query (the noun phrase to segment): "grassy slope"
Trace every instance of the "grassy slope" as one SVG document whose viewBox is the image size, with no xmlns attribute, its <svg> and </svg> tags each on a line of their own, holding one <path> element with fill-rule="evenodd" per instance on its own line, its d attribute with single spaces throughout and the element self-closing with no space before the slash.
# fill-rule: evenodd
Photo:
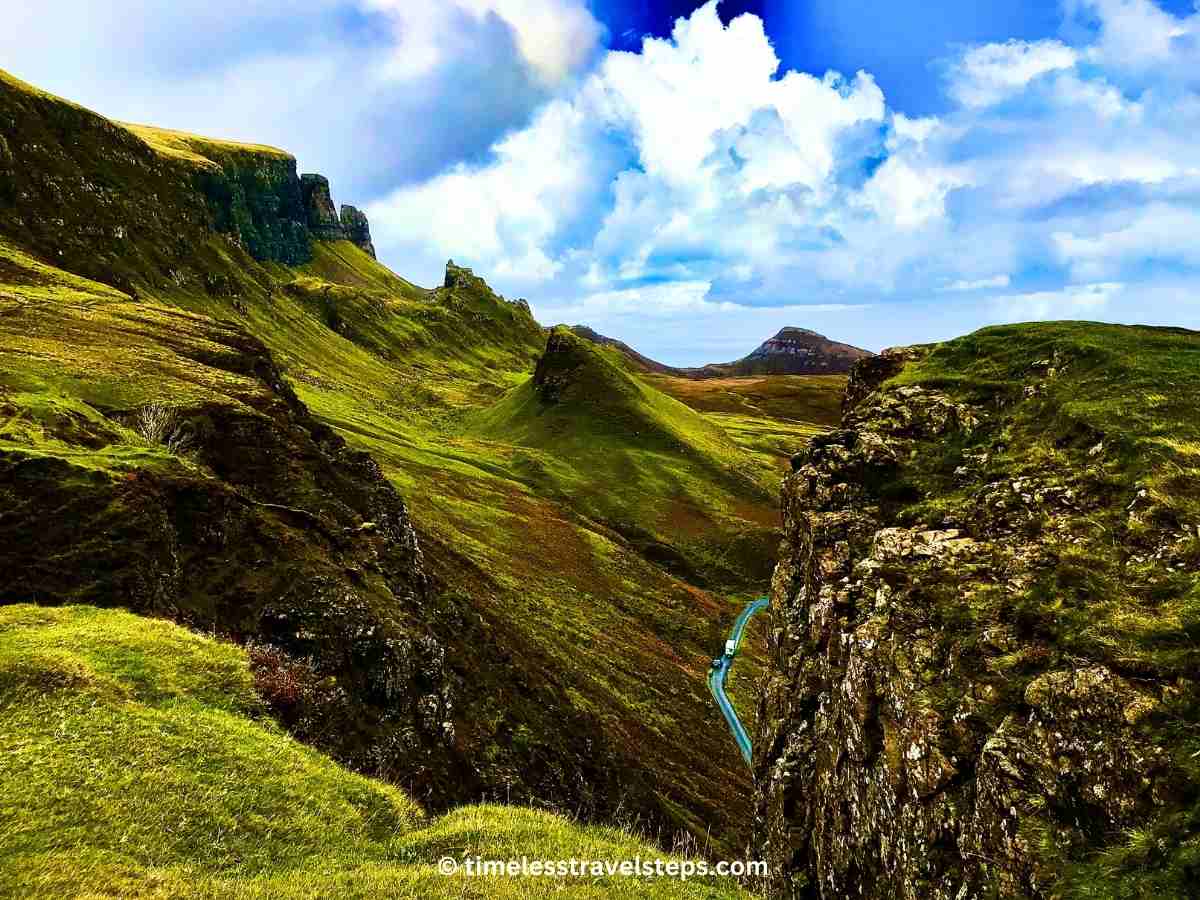
<svg viewBox="0 0 1200 900">
<path fill-rule="evenodd" d="M 771 473 L 742 451 L 721 428 L 687 406 L 650 387 L 616 365 L 601 348 L 560 328 L 555 333 L 557 363 L 569 384 L 556 403 L 544 402 L 531 379 L 506 395 L 500 402 L 470 417 L 468 433 L 538 451 L 527 465 L 530 482 L 544 494 L 563 497 L 581 512 L 636 540 L 640 535 L 683 552 L 682 566 L 733 586 L 752 589 L 755 574 L 764 579 L 763 564 L 737 554 L 724 564 L 715 556 L 745 545 L 745 554 L 756 549 L 748 537 L 759 534 L 763 557 L 769 558 L 774 520 Z"/>
<path fill-rule="evenodd" d="M 1184 896 L 1200 868 L 1200 804 L 1193 787 L 1200 782 L 1200 735 L 1195 685 L 1200 662 L 1200 426 L 1200 334 L 1179 329 L 1130 327 L 1071 322 L 995 327 L 938 346 L 924 359 L 907 366 L 895 383 L 933 387 L 996 411 L 1009 423 L 1005 433 L 978 447 L 978 440 L 958 439 L 913 463 L 913 496 L 926 497 L 899 512 L 902 521 L 935 523 L 978 508 L 980 484 L 1031 484 L 1072 489 L 1089 510 L 1083 530 L 1057 535 L 1054 521 L 1039 522 L 1046 557 L 1041 576 L 1005 607 L 1023 633 L 1038 635 L 1053 647 L 1053 657 L 1035 662 L 1014 659 L 1004 685 L 1017 697 L 1040 670 L 1099 663 L 1162 695 L 1162 702 L 1138 724 L 1140 736 L 1165 748 L 1183 773 L 1177 793 L 1163 799 L 1150 824 L 1118 837 L 1104 853 L 1083 862 L 1045 835 L 1029 835 L 1066 875 L 1061 887 L 1064 897 Z M 961 589 L 949 614 L 983 619 L 993 615 L 994 592 L 981 592 L 973 605 L 961 608 Z M 958 478 L 954 470 L 972 460 L 983 467 L 978 477 Z"/>
<path fill-rule="evenodd" d="M 842 394 L 846 383 L 845 376 L 793 375 L 692 379 L 666 375 L 648 374 L 641 377 L 647 384 L 692 407 L 718 425 L 742 448 L 764 463 L 773 463 L 777 469 L 786 470 L 790 456 L 815 433 L 838 424 Z"/>
<path fill-rule="evenodd" d="M 159 152 L 205 168 L 214 168 L 218 165 L 212 160 L 222 152 L 259 154 L 287 158 L 292 158 L 284 151 L 270 146 L 206 138 L 178 131 L 130 123 L 120 123 Z"/>
<path fill-rule="evenodd" d="M 243 651 L 159 620 L 87 607 L 46 608 L 18 604 L 0 609 L 0 892 L 8 896 L 237 897 L 415 896 L 430 897 L 742 897 L 730 881 L 699 880 L 690 884 L 622 878 L 450 879 L 437 874 L 436 861 L 444 855 L 616 860 L 659 855 L 655 849 L 616 829 L 587 828 L 545 813 L 509 807 L 467 807 L 434 821 L 397 789 L 348 772 L 264 721 Z"/>
<path fill-rule="evenodd" d="M 135 302 L 119 291 L 46 265 L 0 240 L 0 315 L 0 447 L 63 458 L 82 468 L 124 472 L 151 464 L 178 464 L 162 447 L 150 445 L 100 412 L 134 407 L 160 399 L 179 405 L 216 401 L 235 404 L 252 403 L 263 395 L 255 378 L 220 372 L 198 361 L 206 355 L 223 352 L 216 340 L 228 327 L 174 307 Z"/>
<path fill-rule="evenodd" d="M 476 426 L 495 406 L 519 402 L 544 340 L 542 332 L 483 286 L 430 293 L 401 282 L 353 245 L 317 244 L 315 260 L 268 306 L 250 308 L 251 329 L 273 347 L 306 404 L 352 442 L 374 454 L 405 496 L 425 544 L 426 555 L 448 593 L 513 626 L 535 651 L 524 662 L 531 675 L 561 686 L 562 702 L 588 715 L 627 767 L 654 771 L 658 806 L 666 821 L 718 842 L 734 834 L 747 787 L 736 753 L 707 697 L 703 679 L 707 661 L 742 598 L 758 588 L 746 583 L 730 602 L 673 576 L 638 552 L 638 537 L 659 535 L 717 574 L 732 568 L 722 555 L 738 551 L 745 532 L 759 535 L 756 549 L 773 545 L 774 501 L 760 484 L 744 479 L 740 492 L 687 472 L 695 459 L 661 449 L 652 458 L 614 441 L 574 456 L 565 445 L 535 446 L 521 435 L 486 434 Z M 478 712 L 480 729 L 502 759 L 504 741 L 520 741 L 536 756 L 557 754 L 559 735 L 528 732 L 518 696 L 509 695 L 502 705 Z M 642 479 L 640 492 L 612 493 L 611 470 L 600 465 L 609 455 L 646 466 L 656 479 Z M 704 426 L 709 448 L 732 458 L 738 451 L 717 430 Z M 665 396 L 640 387 L 648 401 L 681 418 L 689 413 Z"/>
</svg>

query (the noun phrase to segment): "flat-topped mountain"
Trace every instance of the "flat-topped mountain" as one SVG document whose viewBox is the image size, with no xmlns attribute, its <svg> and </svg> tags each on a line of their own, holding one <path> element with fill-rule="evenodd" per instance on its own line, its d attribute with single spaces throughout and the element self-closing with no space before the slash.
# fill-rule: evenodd
<svg viewBox="0 0 1200 900">
<path fill-rule="evenodd" d="M 848 372 L 857 360 L 874 355 L 871 352 L 845 343 L 834 341 L 810 329 L 785 327 L 744 358 L 730 363 L 707 365 L 698 370 L 688 370 L 692 377 L 718 377 L 778 374 L 842 374 Z"/>
</svg>

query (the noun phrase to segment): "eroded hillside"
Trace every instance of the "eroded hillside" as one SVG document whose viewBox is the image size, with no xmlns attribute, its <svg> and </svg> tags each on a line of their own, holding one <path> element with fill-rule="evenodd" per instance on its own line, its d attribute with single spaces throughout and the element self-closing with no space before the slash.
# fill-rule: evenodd
<svg viewBox="0 0 1200 900">
<path fill-rule="evenodd" d="M 1189 331 L 1073 323 L 991 328 L 945 344 L 899 350 L 859 364 L 850 380 L 842 429 L 817 438 L 795 458 L 784 488 L 785 542 L 772 586 L 774 618 L 756 745 L 758 845 L 771 861 L 770 897 L 1191 897 L 1200 878 L 1200 648 L 1200 408 L 1200 335 Z"/>
</svg>

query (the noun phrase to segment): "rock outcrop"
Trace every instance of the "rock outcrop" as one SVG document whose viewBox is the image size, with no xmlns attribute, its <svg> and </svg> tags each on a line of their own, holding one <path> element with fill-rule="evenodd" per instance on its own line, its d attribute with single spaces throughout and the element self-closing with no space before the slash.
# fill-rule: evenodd
<svg viewBox="0 0 1200 900">
<path fill-rule="evenodd" d="M 756 736 L 757 842 L 772 867 L 766 891 L 771 898 L 886 898 L 954 900 L 988 897 L 1174 896 L 1170 887 L 1200 876 L 1195 867 L 1195 799 L 1200 788 L 1187 729 L 1195 729 L 1197 653 L 1158 655 L 1153 641 L 1171 642 L 1172 613 L 1165 616 L 1161 636 L 1139 645 L 1131 629 L 1140 616 L 1157 616 L 1165 597 L 1196 591 L 1194 541 L 1175 519 L 1149 514 L 1146 488 L 1122 487 L 1104 438 L 1075 423 L 1058 438 L 1019 446 L 1018 427 L 1074 351 L 1038 362 L 1027 378 L 980 403 L 969 392 L 945 393 L 938 377 L 886 380 L 920 365 L 934 350 L 911 347 L 859 362 L 850 379 L 842 429 L 816 438 L 796 457 L 783 489 L 784 539 L 772 584 L 774 619 Z M 1088 893 L 1089 877 L 1114 886 L 1120 865 L 1129 865 L 1133 893 Z M 1044 452 L 1070 467 L 1036 467 Z"/>
<path fill-rule="evenodd" d="M 354 206 L 342 204 L 340 216 L 341 226 L 346 239 L 350 241 L 375 259 L 376 253 L 371 237 L 368 219 L 366 215 Z"/>
<path fill-rule="evenodd" d="M 361 769 L 402 778 L 422 795 L 463 796 L 476 772 L 454 748 L 455 682 L 429 618 L 434 611 L 420 547 L 406 505 L 372 457 L 349 447 L 332 429 L 314 419 L 292 391 L 262 344 L 230 327 L 191 320 L 172 346 L 196 367 L 252 386 L 234 402 L 211 401 L 173 408 L 174 428 L 193 465 L 137 470 L 121 477 L 73 466 L 70 461 L 17 449 L 0 449 L 0 603 L 118 605 L 272 649 L 284 666 L 302 660 L 321 696 L 299 714 L 298 734 Z M 113 425 L 62 416 L 47 431 L 66 446 L 92 450 L 120 436 L 115 424 L 134 413 L 113 412 Z M 0 393 L 0 418 L 17 412 Z"/>
<path fill-rule="evenodd" d="M 471 268 L 455 264 L 453 260 L 449 260 L 446 265 L 443 288 L 449 291 L 457 289 L 472 289 L 481 290 L 488 289 L 483 279 L 476 275 Z"/>
<path fill-rule="evenodd" d="M 307 226 L 314 238 L 321 240 L 345 240 L 345 232 L 337 211 L 332 200 L 328 179 L 318 174 L 303 174 L 301 178 L 301 189 L 303 195 Z"/>
<path fill-rule="evenodd" d="M 217 152 L 209 149 L 216 165 L 199 169 L 193 178 L 206 201 L 215 230 L 229 235 L 257 261 L 272 261 L 292 265 L 304 264 L 312 258 L 311 237 L 306 221 L 304 200 L 294 158 L 289 156 L 244 152 Z"/>
</svg>

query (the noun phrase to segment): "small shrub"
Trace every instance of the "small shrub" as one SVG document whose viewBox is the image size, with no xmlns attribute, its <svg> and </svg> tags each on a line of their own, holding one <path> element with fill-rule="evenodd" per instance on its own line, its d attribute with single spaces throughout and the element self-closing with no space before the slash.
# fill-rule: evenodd
<svg viewBox="0 0 1200 900">
<path fill-rule="evenodd" d="M 134 417 L 133 428 L 148 443 L 163 446 L 175 455 L 187 450 L 191 444 L 191 434 L 181 422 L 177 409 L 160 403 L 152 403 L 140 408 Z"/>
<path fill-rule="evenodd" d="M 349 722 L 351 715 L 350 700 L 345 690 L 331 676 L 322 676 L 312 659 L 294 657 L 280 648 L 267 644 L 252 642 L 245 645 L 256 690 L 267 705 L 272 715 L 296 737 L 319 746 L 331 745 Z"/>
</svg>

